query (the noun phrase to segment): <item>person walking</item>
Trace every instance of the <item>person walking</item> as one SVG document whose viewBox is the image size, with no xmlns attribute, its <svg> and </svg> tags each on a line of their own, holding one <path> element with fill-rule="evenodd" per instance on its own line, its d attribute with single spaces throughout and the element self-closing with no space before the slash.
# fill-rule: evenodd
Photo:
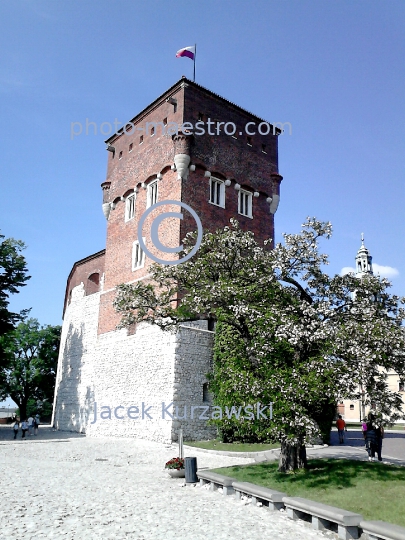
<svg viewBox="0 0 405 540">
<path fill-rule="evenodd" d="M 25 437 L 25 435 L 28 429 L 28 423 L 26 418 L 21 424 L 22 434 L 22 439 L 26 438 Z"/>
<path fill-rule="evenodd" d="M 382 425 L 379 425 L 376 429 L 375 431 L 376 435 L 376 446 L 378 458 L 378 461 L 382 461 L 382 443 L 384 436 L 384 429 Z"/>
<path fill-rule="evenodd" d="M 362 424 L 362 429 L 363 437 L 365 440 L 366 436 L 367 427 L 367 423 L 366 419 L 363 419 Z"/>
<path fill-rule="evenodd" d="M 366 442 L 366 447 L 368 454 L 369 458 L 369 461 L 374 461 L 375 459 L 375 451 L 378 450 L 377 445 L 377 440 L 376 431 L 371 419 L 367 423 L 367 428 L 365 440 Z"/>
<path fill-rule="evenodd" d="M 19 423 L 16 419 L 13 425 L 14 437 L 14 441 L 17 437 L 17 436 L 19 429 Z"/>
<path fill-rule="evenodd" d="M 342 415 L 340 415 L 339 414 L 338 419 L 336 422 L 336 426 L 338 430 L 339 439 L 339 443 L 342 444 L 344 443 L 344 432 L 346 427 L 346 423 L 345 422 L 342 418 Z"/>
<path fill-rule="evenodd" d="M 33 424 L 33 420 L 34 420 L 32 416 L 31 415 L 28 419 L 28 435 L 32 436 Z"/>
<path fill-rule="evenodd" d="M 34 436 L 37 436 L 38 430 L 38 424 L 37 417 L 36 415 L 33 419 L 33 424 Z"/>
</svg>

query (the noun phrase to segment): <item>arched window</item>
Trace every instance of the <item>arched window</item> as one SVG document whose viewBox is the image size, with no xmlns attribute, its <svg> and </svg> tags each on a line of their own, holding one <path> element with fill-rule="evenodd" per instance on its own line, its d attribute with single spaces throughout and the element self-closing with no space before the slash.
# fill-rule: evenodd
<svg viewBox="0 0 405 540">
<path fill-rule="evenodd" d="M 350 404 L 350 410 L 354 410 L 354 405 L 352 404 Z"/>
<path fill-rule="evenodd" d="M 88 295 L 93 294 L 99 291 L 100 279 L 100 275 L 98 272 L 94 272 L 96 273 L 93 273 L 88 277 L 86 289 L 86 294 Z"/>
</svg>

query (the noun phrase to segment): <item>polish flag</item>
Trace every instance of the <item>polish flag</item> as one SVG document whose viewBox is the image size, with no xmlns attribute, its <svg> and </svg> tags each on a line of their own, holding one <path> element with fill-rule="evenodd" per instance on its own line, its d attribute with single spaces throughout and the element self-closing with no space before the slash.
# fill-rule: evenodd
<svg viewBox="0 0 405 540">
<path fill-rule="evenodd" d="M 179 50 L 176 54 L 176 58 L 183 57 L 187 57 L 193 60 L 194 60 L 195 56 L 195 46 L 191 46 Z"/>
</svg>

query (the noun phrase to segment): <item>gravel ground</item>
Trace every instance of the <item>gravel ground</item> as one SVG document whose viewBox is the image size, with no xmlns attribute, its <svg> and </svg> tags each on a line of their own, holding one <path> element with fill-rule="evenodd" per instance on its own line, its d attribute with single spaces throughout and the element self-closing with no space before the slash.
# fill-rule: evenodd
<svg viewBox="0 0 405 540">
<path fill-rule="evenodd" d="M 289 521 L 285 514 L 250 505 L 244 505 L 231 496 L 227 497 L 200 487 L 182 487 L 182 479 L 171 479 L 164 470 L 164 462 L 177 455 L 177 447 L 142 440 L 126 439 L 94 439 L 68 433 L 54 432 L 49 428 L 40 428 L 39 436 L 21 440 L 21 431 L 17 441 L 12 440 L 11 428 L 1 427 L 0 432 L 0 451 L 2 467 L 0 490 L 1 501 L 0 514 L 0 539 L 10 540 L 52 538 L 59 539 L 74 539 L 203 540 L 211 539 L 220 540 L 297 540 L 326 539 L 330 534 L 313 531 L 307 523 Z M 211 468 L 253 462 L 253 459 L 212 455 L 192 450 L 197 459 L 199 468 Z"/>
</svg>

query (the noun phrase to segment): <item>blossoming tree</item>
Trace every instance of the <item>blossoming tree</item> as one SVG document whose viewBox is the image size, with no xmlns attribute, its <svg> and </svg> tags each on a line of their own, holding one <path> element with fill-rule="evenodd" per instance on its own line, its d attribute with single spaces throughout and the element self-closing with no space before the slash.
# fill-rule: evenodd
<svg viewBox="0 0 405 540">
<path fill-rule="evenodd" d="M 321 423 L 326 420 L 328 430 L 337 399 L 344 397 L 356 397 L 360 387 L 365 388 L 368 402 L 373 402 L 389 423 L 401 417 L 401 397 L 388 390 L 386 370 L 393 370 L 401 376 L 405 376 L 405 348 L 403 327 L 405 299 L 388 294 L 389 281 L 372 276 L 358 280 L 353 274 L 331 277 L 322 269 L 328 262 L 327 256 L 319 252 L 319 239 L 331 237 L 332 225 L 308 218 L 299 234 L 284 234 L 284 242 L 271 249 L 268 243 L 263 247 L 256 243 L 253 233 L 242 231 L 235 220 L 231 220 L 231 225 L 213 233 L 205 233 L 199 251 L 192 259 L 182 264 L 163 266 L 154 264 L 150 267 L 151 281 L 119 285 L 114 307 L 122 315 L 121 328 L 144 320 L 165 330 L 174 330 L 184 321 L 203 318 L 217 321 L 213 372 L 209 379 L 217 405 L 245 405 L 256 401 L 265 404 L 273 403 L 272 420 L 240 419 L 236 425 L 226 419 L 219 421 L 221 433 L 227 437 L 233 432 L 241 438 L 276 439 L 281 441 L 279 471 L 287 471 L 306 466 L 306 443 L 319 435 Z M 188 253 L 194 245 L 196 234 L 190 233 L 184 241 L 184 253 Z"/>
</svg>

